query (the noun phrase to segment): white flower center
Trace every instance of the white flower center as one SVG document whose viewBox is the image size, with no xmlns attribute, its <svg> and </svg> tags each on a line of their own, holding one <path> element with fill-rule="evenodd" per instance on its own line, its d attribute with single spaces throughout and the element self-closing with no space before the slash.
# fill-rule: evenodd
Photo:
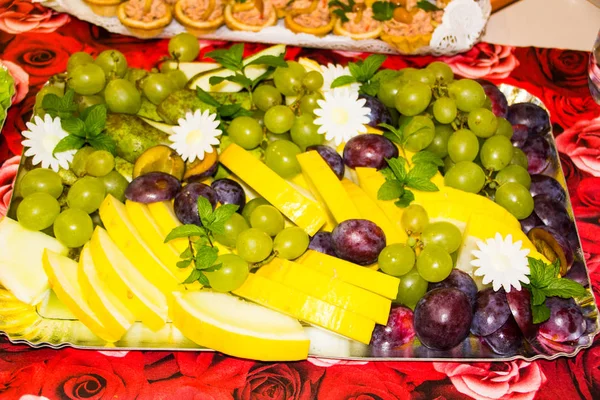
<svg viewBox="0 0 600 400">
<path fill-rule="evenodd" d="M 191 145 L 202 140 L 203 136 L 202 132 L 200 129 L 196 129 L 189 132 L 186 138 L 186 144 Z"/>
<path fill-rule="evenodd" d="M 53 153 L 54 149 L 58 143 L 61 139 L 58 135 L 48 133 L 48 134 L 44 135 L 42 140 L 42 144 L 44 148 L 44 150 L 50 153 Z"/>
<path fill-rule="evenodd" d="M 507 267 L 511 265 L 511 258 L 505 255 L 498 252 L 493 252 L 495 253 L 490 256 L 491 262 L 491 266 L 497 271 L 504 271 L 508 268 Z"/>
<path fill-rule="evenodd" d="M 345 108 L 341 107 L 336 107 L 332 109 L 332 119 L 335 124 L 342 125 L 348 123 L 349 117 L 348 113 Z"/>
</svg>

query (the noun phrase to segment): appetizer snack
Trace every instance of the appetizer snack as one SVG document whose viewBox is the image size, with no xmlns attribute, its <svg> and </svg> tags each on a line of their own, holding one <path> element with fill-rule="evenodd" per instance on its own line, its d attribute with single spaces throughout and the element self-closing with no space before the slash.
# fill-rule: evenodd
<svg viewBox="0 0 600 400">
<path fill-rule="evenodd" d="M 329 33 L 333 28 L 335 24 L 336 18 L 332 13 L 328 5 L 327 0 L 293 0 L 285 17 L 285 26 L 292 31 L 296 33 L 306 33 L 318 36 L 323 36 Z"/>
<path fill-rule="evenodd" d="M 120 4 L 123 0 L 84 0 L 89 5 L 93 12 L 100 16 L 105 17 L 113 17 L 117 15 L 117 11 Z"/>
<path fill-rule="evenodd" d="M 380 21 L 374 19 L 372 7 L 365 2 L 361 0 L 357 2 L 353 0 L 349 0 L 345 2 L 339 1 L 332 1 L 328 4 L 339 7 L 333 11 L 338 17 L 333 29 L 334 34 L 350 37 L 355 40 L 374 39 L 379 37 L 382 31 L 383 25 Z"/>
<path fill-rule="evenodd" d="M 223 0 L 178 0 L 174 6 L 174 17 L 191 33 L 198 36 L 204 34 L 214 31 L 224 23 L 224 10 L 225 4 Z"/>
<path fill-rule="evenodd" d="M 147 38 L 153 37 L 161 33 L 166 26 L 170 24 L 173 18 L 170 6 L 166 4 L 164 0 L 129 0 L 118 7 L 117 15 L 122 24 L 128 28 L 131 32 L 140 37 Z"/>
<path fill-rule="evenodd" d="M 277 15 L 270 0 L 248 0 L 242 3 L 237 0 L 225 7 L 225 22 L 228 27 L 233 30 L 248 31 L 256 32 L 261 30 L 266 27 L 275 25 L 277 21 Z"/>
</svg>

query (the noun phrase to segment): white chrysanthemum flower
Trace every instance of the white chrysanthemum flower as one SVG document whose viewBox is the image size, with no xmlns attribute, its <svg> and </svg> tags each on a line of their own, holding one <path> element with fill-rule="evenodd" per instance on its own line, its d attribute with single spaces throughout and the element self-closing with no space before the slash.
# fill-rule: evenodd
<svg viewBox="0 0 600 400">
<path fill-rule="evenodd" d="M 172 128 L 174 134 L 168 137 L 172 143 L 171 147 L 185 160 L 192 162 L 197 158 L 203 161 L 205 153 L 211 153 L 214 151 L 213 146 L 217 146 L 221 143 L 217 137 L 221 135 L 222 131 L 218 128 L 219 122 L 216 118 L 216 114 L 211 114 L 208 109 L 203 112 L 197 110 L 193 113 L 187 112 L 184 118 L 178 120 L 179 125 Z"/>
<path fill-rule="evenodd" d="M 342 142 L 346 142 L 361 133 L 366 133 L 367 129 L 365 125 L 370 121 L 369 117 L 370 109 L 364 106 L 367 100 L 358 98 L 358 92 L 354 92 L 347 89 L 337 91 L 333 91 L 325 92 L 323 99 L 317 101 L 319 108 L 315 109 L 314 113 L 317 117 L 313 122 L 319 126 L 318 133 L 324 134 L 327 141 L 333 140 L 336 146 L 339 146 Z"/>
<path fill-rule="evenodd" d="M 506 292 L 510 292 L 512 286 L 517 290 L 521 290 L 521 282 L 527 284 L 530 282 L 527 275 L 530 274 L 530 270 L 527 256 L 531 250 L 522 248 L 522 241 L 513 242 L 512 235 L 508 234 L 504 240 L 499 233 L 496 233 L 495 238 L 488 239 L 484 242 L 480 240 L 475 243 L 480 250 L 473 250 L 472 253 L 475 259 L 470 262 L 476 268 L 474 275 L 483 277 L 482 282 L 484 284 L 492 283 L 494 291 L 498 291 L 502 286 Z"/>
<path fill-rule="evenodd" d="M 50 168 L 56 172 L 61 168 L 68 170 L 76 150 L 70 150 L 53 154 L 56 145 L 69 134 L 61 127 L 61 121 L 59 117 L 53 119 L 50 115 L 46 114 L 43 119 L 36 115 L 33 122 L 26 122 L 27 130 L 21 133 L 27 139 L 22 141 L 22 145 L 27 149 L 24 154 L 28 157 L 33 157 L 32 161 L 33 165 L 37 165 L 41 163 L 41 168 Z"/>
<path fill-rule="evenodd" d="M 341 76 L 351 76 L 349 68 L 338 64 L 332 64 L 330 63 L 326 66 L 321 64 L 321 70 L 323 77 L 324 82 L 321 91 L 326 92 L 331 90 L 336 91 L 343 89 L 348 89 L 354 92 L 358 92 L 360 88 L 360 83 L 354 83 L 336 88 L 331 89 L 331 85 L 333 81 L 337 78 Z"/>
</svg>

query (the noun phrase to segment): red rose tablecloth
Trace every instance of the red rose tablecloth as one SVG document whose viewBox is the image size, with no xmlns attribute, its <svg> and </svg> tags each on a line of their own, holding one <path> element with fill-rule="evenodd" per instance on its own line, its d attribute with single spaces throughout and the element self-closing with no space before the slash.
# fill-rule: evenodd
<svg viewBox="0 0 600 400">
<path fill-rule="evenodd" d="M 572 358 L 562 358 L 554 361 L 482 363 L 382 362 L 368 363 L 313 359 L 304 362 L 267 364 L 237 359 L 211 353 L 149 351 L 143 352 L 32 349 L 26 346 L 14 346 L 4 340 L 0 342 L 0 399 L 181 399 L 245 399 L 304 400 L 316 398 L 328 400 L 407 399 L 555 399 L 600 398 L 600 343 Z M 465 54 L 445 59 L 457 74 L 471 78 L 483 78 L 522 87 L 541 98 L 549 109 L 595 293 L 600 295 L 600 106 L 594 103 L 588 91 L 586 73 L 588 55 L 582 52 L 533 48 L 518 48 L 482 43 Z M 51 75 L 64 71 L 69 54 L 80 51 L 96 54 L 107 48 L 116 48 L 123 52 L 133 67 L 152 68 L 167 52 L 167 41 L 145 41 L 115 35 L 64 15 L 56 14 L 37 4 L 15 0 L 0 0 L 0 59 L 16 79 L 17 91 L 0 139 L 0 163 L 6 159 L 0 171 L 0 215 L 5 213 L 18 163 L 16 155 L 21 153 L 20 134 L 30 116 L 36 93 Z M 362 54 L 291 48 L 288 57 L 304 55 L 320 61 L 345 63 Z M 433 57 L 396 57 L 388 57 L 385 67 L 425 66 Z M 202 42 L 203 53 L 228 43 Z M 264 46 L 248 44 L 245 51 L 253 52 Z"/>
</svg>

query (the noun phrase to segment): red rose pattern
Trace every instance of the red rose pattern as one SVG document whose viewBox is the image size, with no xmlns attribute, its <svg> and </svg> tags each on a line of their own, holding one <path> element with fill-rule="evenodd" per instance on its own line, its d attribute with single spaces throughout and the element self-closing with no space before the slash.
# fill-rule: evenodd
<svg viewBox="0 0 600 400">
<path fill-rule="evenodd" d="M 355 399 L 501 399 L 548 399 L 597 398 L 600 387 L 600 344 L 580 353 L 576 358 L 550 361 L 471 364 L 416 362 L 371 363 L 313 359 L 304 362 L 266 364 L 226 357 L 213 353 L 169 352 L 102 352 L 68 349 L 59 351 L 12 345 L 0 338 L 0 399 L 36 398 L 103 399 L 250 399 L 254 400 Z M 468 52 L 444 59 L 459 76 L 506 82 L 525 88 L 542 99 L 551 112 L 552 121 L 564 130 L 557 138 L 561 161 L 574 208 L 594 290 L 600 285 L 600 146 L 600 107 L 591 101 L 586 82 L 587 53 L 552 49 L 520 48 L 481 43 Z M 2 61 L 13 75 L 17 85 L 15 98 L 0 139 L 0 162 L 9 159 L 0 168 L 0 216 L 5 213 L 19 161 L 21 132 L 30 116 L 37 92 L 52 74 L 64 71 L 69 55 L 77 51 L 86 51 L 94 55 L 108 48 L 117 48 L 125 54 L 132 67 L 149 68 L 158 66 L 167 49 L 167 40 L 142 41 L 130 37 L 115 35 L 63 14 L 58 14 L 30 1 L 0 0 L 0 45 Z M 345 63 L 367 55 L 361 54 L 289 47 L 286 57 L 292 60 L 302 55 L 323 63 Z M 389 68 L 422 67 L 437 58 L 429 56 L 411 57 L 389 56 L 384 65 Z M 201 40 L 201 58 L 211 50 L 228 46 L 227 42 Z M 260 44 L 246 44 L 245 54 L 253 54 L 267 46 Z"/>
</svg>

